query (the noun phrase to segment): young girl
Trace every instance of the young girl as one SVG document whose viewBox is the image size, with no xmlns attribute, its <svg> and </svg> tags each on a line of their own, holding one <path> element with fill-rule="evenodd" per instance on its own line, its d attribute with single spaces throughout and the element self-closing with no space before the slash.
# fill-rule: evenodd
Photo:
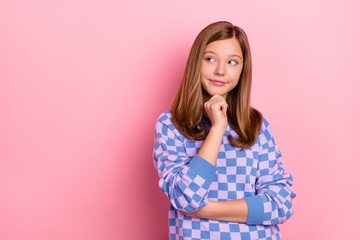
<svg viewBox="0 0 360 240">
<path fill-rule="evenodd" d="M 296 195 L 292 189 L 293 179 L 290 173 L 285 173 L 284 165 L 281 161 L 282 155 L 275 142 L 273 132 L 269 123 L 261 113 L 250 105 L 250 98 L 252 75 L 251 53 L 247 37 L 242 29 L 228 22 L 220 21 L 209 25 L 199 33 L 191 49 L 182 81 L 172 105 L 171 111 L 166 111 L 160 115 L 156 122 L 153 161 L 160 177 L 159 186 L 170 200 L 169 215 L 169 235 L 171 239 L 281 239 L 281 233 L 277 224 L 283 223 L 293 215 L 292 200 Z"/>
</svg>

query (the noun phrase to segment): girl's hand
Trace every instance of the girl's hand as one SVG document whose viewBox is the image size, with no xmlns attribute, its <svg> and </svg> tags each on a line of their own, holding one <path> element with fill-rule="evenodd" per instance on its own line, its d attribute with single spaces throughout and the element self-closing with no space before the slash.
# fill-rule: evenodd
<svg viewBox="0 0 360 240">
<path fill-rule="evenodd" d="M 197 212 L 201 210 L 198 210 L 198 211 L 190 213 L 184 212 L 182 213 L 185 215 L 189 217 L 196 218 L 200 218 L 199 214 Z"/>
<path fill-rule="evenodd" d="M 225 133 L 227 126 L 227 115 L 226 113 L 228 105 L 225 100 L 221 95 L 217 94 L 214 94 L 206 103 L 205 101 L 204 107 L 207 115 L 210 119 L 212 124 L 212 127 L 216 128 L 220 130 L 225 134 Z"/>
<path fill-rule="evenodd" d="M 194 212 L 190 213 L 183 212 L 184 215 L 195 218 L 206 218 L 208 217 L 211 210 L 212 205 L 214 202 L 210 200 L 208 200 L 208 204 L 203 207 L 200 209 Z"/>
</svg>

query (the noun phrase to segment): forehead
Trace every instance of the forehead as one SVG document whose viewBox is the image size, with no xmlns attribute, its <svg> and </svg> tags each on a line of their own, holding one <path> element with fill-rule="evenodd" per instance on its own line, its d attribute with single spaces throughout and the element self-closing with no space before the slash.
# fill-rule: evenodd
<svg viewBox="0 0 360 240">
<path fill-rule="evenodd" d="M 230 39 L 220 40 L 219 40 L 212 42 L 205 47 L 205 52 L 210 51 L 216 54 L 221 55 L 230 55 L 235 54 L 242 55 L 242 51 L 239 43 L 237 39 L 233 38 Z"/>
</svg>

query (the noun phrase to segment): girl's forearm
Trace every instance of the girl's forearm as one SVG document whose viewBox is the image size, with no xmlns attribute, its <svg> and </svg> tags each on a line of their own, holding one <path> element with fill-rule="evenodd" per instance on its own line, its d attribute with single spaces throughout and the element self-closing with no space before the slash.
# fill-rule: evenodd
<svg viewBox="0 0 360 240">
<path fill-rule="evenodd" d="M 248 216 L 248 207 L 245 199 L 235 199 L 237 200 L 217 201 L 211 201 L 209 200 L 208 204 L 199 210 L 195 212 L 191 213 L 183 213 L 186 215 L 192 217 L 202 218 L 215 220 L 226 221 L 246 223 Z"/>
<path fill-rule="evenodd" d="M 197 154 L 201 157 L 206 160 L 213 165 L 216 166 L 217 156 L 218 158 L 219 151 L 223 136 L 224 136 L 224 132 L 223 130 L 218 128 L 212 127 L 209 132 Z"/>
</svg>

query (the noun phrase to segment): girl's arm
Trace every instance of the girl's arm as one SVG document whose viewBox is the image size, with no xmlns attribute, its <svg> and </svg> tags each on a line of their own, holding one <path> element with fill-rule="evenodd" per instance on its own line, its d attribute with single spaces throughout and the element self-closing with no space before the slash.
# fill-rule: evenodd
<svg viewBox="0 0 360 240">
<path fill-rule="evenodd" d="M 160 177 L 159 184 L 160 189 L 165 193 L 174 207 L 178 210 L 189 213 L 194 212 L 204 207 L 208 202 L 207 195 L 214 176 L 216 171 L 216 163 L 223 136 L 226 131 L 227 125 L 227 118 L 226 113 L 227 105 L 225 99 L 218 95 L 214 95 L 205 105 L 206 112 L 212 122 L 212 126 L 209 134 L 204 141 L 203 145 L 197 155 L 191 157 L 187 155 L 185 146 L 183 144 L 183 136 L 176 130 L 172 124 L 170 113 L 163 113 L 156 122 L 153 157 L 154 163 Z"/>
<path fill-rule="evenodd" d="M 208 204 L 188 216 L 216 220 L 242 222 L 251 225 L 257 224 L 266 225 L 281 224 L 290 218 L 293 214 L 292 200 L 297 196 L 292 188 L 293 182 L 292 174 L 286 172 L 283 164 L 281 161 L 282 155 L 275 142 L 272 128 L 267 120 L 263 117 L 263 123 L 262 130 L 259 136 L 260 147 L 259 154 L 259 161 L 257 173 L 257 178 L 255 187 L 256 191 L 256 195 L 235 200 L 230 200 L 219 202 L 208 201 Z"/>
<path fill-rule="evenodd" d="M 209 133 L 197 154 L 204 159 L 216 167 L 216 163 L 222 139 L 226 130 L 227 124 L 227 118 L 226 114 L 227 106 L 225 99 L 220 96 L 215 95 L 204 105 L 206 113 L 207 113 L 212 123 L 212 126 Z M 195 212 L 189 213 L 184 212 L 185 215 L 193 217 L 219 220 L 223 221 L 246 222 L 248 215 L 248 207 L 246 202 L 243 198 L 238 200 L 233 200 L 218 202 L 209 200 L 205 206 Z"/>
<path fill-rule="evenodd" d="M 245 223 L 247 222 L 248 214 L 248 207 L 245 199 L 239 199 L 235 200 L 230 200 L 218 202 L 219 201 L 208 201 L 208 204 L 199 210 L 195 212 L 191 213 L 184 213 L 185 215 L 190 217 L 210 219 L 224 221 L 238 222 Z"/>
<path fill-rule="evenodd" d="M 214 95 L 204 104 L 205 112 L 208 116 L 212 124 L 211 128 L 202 145 L 197 154 L 204 159 L 216 167 L 217 156 L 218 158 L 219 150 L 221 145 L 222 139 L 226 131 L 227 125 L 227 116 L 226 111 L 228 106 L 225 99 L 221 96 L 217 94 Z"/>
<path fill-rule="evenodd" d="M 209 132 L 202 145 L 197 154 L 201 157 L 206 160 L 211 164 L 215 166 L 216 166 L 217 157 L 219 153 L 219 151 L 224 133 L 223 134 L 223 130 L 212 127 Z"/>
</svg>

